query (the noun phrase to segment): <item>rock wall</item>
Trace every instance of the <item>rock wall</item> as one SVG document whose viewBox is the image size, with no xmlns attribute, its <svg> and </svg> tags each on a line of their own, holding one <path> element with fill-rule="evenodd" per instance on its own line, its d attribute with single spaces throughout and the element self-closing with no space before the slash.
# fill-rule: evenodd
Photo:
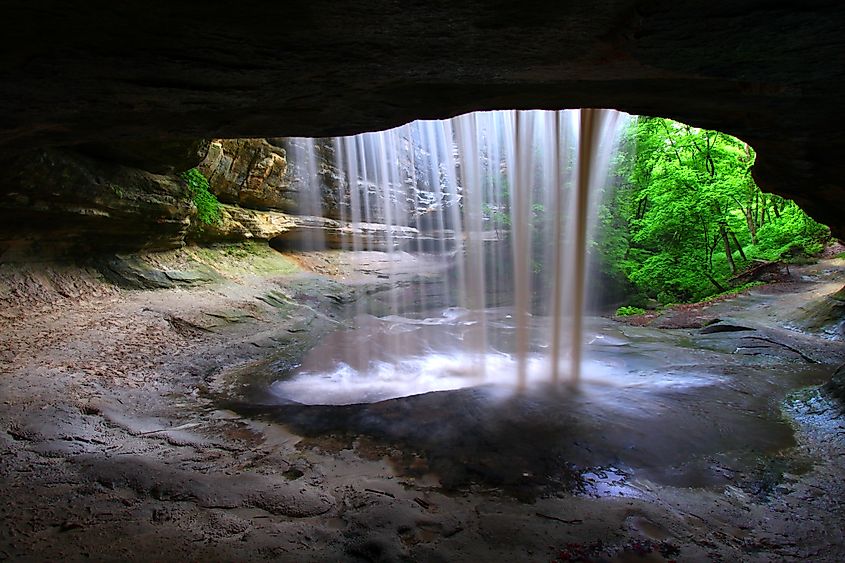
<svg viewBox="0 0 845 563">
<path fill-rule="evenodd" d="M 433 200 L 432 179 L 423 154 L 411 155 L 411 142 L 400 143 L 397 156 L 402 176 L 391 183 L 378 184 L 358 178 L 351 182 L 346 171 L 339 168 L 336 142 L 332 139 L 273 138 L 269 139 L 232 139 L 214 140 L 199 168 L 209 180 L 211 190 L 222 202 L 250 209 L 279 211 L 288 214 L 327 218 L 345 222 L 386 223 L 386 207 L 390 207 L 399 224 L 422 227 Z M 357 210 L 352 203 L 358 202 Z"/>
<path fill-rule="evenodd" d="M 407 248 L 419 241 L 421 234 L 413 227 L 388 227 L 382 224 L 362 221 L 353 226 L 338 219 L 351 216 L 349 186 L 345 174 L 334 166 L 331 140 L 317 140 L 310 149 L 315 153 L 315 174 L 309 173 L 302 158 L 292 162 L 288 157 L 289 152 L 301 156 L 302 145 L 291 139 L 238 139 L 209 142 L 195 141 L 176 144 L 145 144 L 88 145 L 73 149 L 61 148 L 29 151 L 0 163 L 0 260 L 13 261 L 122 252 L 170 250 L 188 242 L 211 243 L 250 240 L 270 241 L 276 248 L 358 248 L 372 250 Z M 201 157 L 200 169 L 209 177 L 211 189 L 223 203 L 219 222 L 204 224 L 195 220 L 196 211 L 188 188 L 175 172 L 195 166 Z M 385 189 L 357 182 L 359 189 L 371 191 L 367 200 L 373 204 L 369 216 L 374 221 L 383 220 L 384 195 L 404 194 L 405 185 Z M 309 209 L 306 204 L 314 193 L 321 197 L 317 209 Z"/>
<path fill-rule="evenodd" d="M 227 139 L 211 141 L 206 158 L 197 166 L 209 180 L 210 188 L 221 202 L 257 209 L 273 209 L 289 213 L 296 213 L 298 204 L 295 191 L 291 187 L 291 176 L 285 150 L 262 139 Z"/>
<path fill-rule="evenodd" d="M 300 215 L 322 216 L 340 219 L 343 213 L 341 207 L 348 204 L 348 194 L 344 202 L 338 202 L 339 193 L 349 194 L 349 184 L 345 174 L 333 164 L 333 148 L 330 140 L 319 140 L 313 141 L 280 138 L 276 139 L 222 139 L 212 141 L 206 159 L 198 166 L 209 180 L 211 190 L 222 202 L 260 210 L 273 210 Z M 312 151 L 313 172 L 307 170 L 305 150 Z M 316 206 L 311 204 L 312 194 L 316 195 Z"/>
<path fill-rule="evenodd" d="M 24 154 L 0 163 L 0 258 L 4 261 L 19 259 L 35 259 L 66 254 L 76 255 L 104 251 L 116 252 L 142 250 L 156 251 L 180 247 L 183 243 L 195 208 L 185 184 L 176 175 L 162 175 L 95 158 L 68 149 L 48 149 Z"/>
<path fill-rule="evenodd" d="M 200 243 L 235 242 L 248 240 L 265 241 L 278 250 L 289 250 L 354 249 L 370 251 L 405 250 L 435 248 L 435 241 L 415 228 L 399 226 L 390 227 L 380 223 L 347 223 L 324 217 L 288 214 L 276 211 L 256 210 L 234 205 L 222 204 L 220 221 L 213 224 L 193 223 L 188 240 Z"/>
</svg>

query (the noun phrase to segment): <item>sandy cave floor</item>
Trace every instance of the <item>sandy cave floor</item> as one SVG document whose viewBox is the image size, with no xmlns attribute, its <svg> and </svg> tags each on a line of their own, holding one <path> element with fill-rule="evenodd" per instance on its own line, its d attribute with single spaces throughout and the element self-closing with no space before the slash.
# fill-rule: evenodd
<svg viewBox="0 0 845 563">
<path fill-rule="evenodd" d="M 649 346 L 652 359 L 680 349 L 678 365 L 723 365 L 724 390 L 709 391 L 705 411 L 676 415 L 656 420 L 643 441 L 682 439 L 660 429 L 683 423 L 692 435 L 706 426 L 728 435 L 750 421 L 765 418 L 787 435 L 750 452 L 732 445 L 731 456 L 723 456 L 716 438 L 650 450 L 643 456 L 613 454 L 632 419 L 607 417 L 607 427 L 585 425 L 597 437 L 577 454 L 564 434 L 569 419 L 554 417 L 555 394 L 526 395 L 499 412 L 471 389 L 343 409 L 284 407 L 246 400 L 267 381 L 243 382 L 281 358 L 303 353 L 318 337 L 346 323 L 337 304 L 355 299 L 343 291 L 344 284 L 376 282 L 377 266 L 354 278 L 329 256 L 315 255 L 298 260 L 228 256 L 220 282 L 196 287 L 129 291 L 106 284 L 91 270 L 68 266 L 35 266 L 2 272 L 5 290 L 0 325 L 0 481 L 5 501 L 0 508 L 0 559 L 67 560 L 494 561 L 845 561 L 845 483 L 845 424 L 840 409 L 815 388 L 795 392 L 803 383 L 817 385 L 845 361 L 842 344 L 782 328 L 801 309 L 842 287 L 844 261 L 828 260 L 795 272 L 788 292 L 769 286 L 707 308 L 700 315 L 755 327 L 756 347 L 737 345 L 747 332 L 701 337 L 696 330 L 607 326 Z M 154 260 L 178 267 L 199 258 L 185 251 Z M 670 453 L 681 450 L 696 460 L 680 464 Z M 568 396 L 562 403 L 577 411 L 577 400 Z M 770 384 L 758 385 L 754 376 L 763 373 Z M 811 365 L 795 351 L 821 363 Z M 621 469 L 605 461 L 628 462 Z M 767 392 L 771 400 L 751 401 Z"/>
</svg>

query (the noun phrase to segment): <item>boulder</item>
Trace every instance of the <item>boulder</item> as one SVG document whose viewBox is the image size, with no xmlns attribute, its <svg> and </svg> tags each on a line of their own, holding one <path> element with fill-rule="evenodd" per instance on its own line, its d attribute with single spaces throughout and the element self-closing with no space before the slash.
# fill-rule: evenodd
<svg viewBox="0 0 845 563">
<path fill-rule="evenodd" d="M 192 241 L 205 243 L 212 242 L 227 242 L 247 240 L 270 240 L 293 228 L 296 224 L 293 216 L 284 213 L 273 211 L 263 211 L 248 209 L 235 205 L 221 204 L 220 210 L 221 214 L 219 221 L 213 224 L 193 223 L 189 237 Z"/>
</svg>

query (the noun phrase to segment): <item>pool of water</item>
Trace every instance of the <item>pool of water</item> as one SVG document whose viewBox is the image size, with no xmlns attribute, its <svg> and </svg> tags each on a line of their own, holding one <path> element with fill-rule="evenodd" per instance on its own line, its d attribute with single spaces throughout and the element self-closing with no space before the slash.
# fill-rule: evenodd
<svg viewBox="0 0 845 563">
<path fill-rule="evenodd" d="M 393 316 L 380 318 L 369 316 L 358 317 L 356 329 L 335 332 L 327 336 L 307 354 L 300 365 L 282 372 L 270 389 L 280 402 L 310 405 L 343 405 L 374 402 L 438 391 L 455 390 L 470 387 L 483 387 L 492 395 L 503 395 L 516 390 L 519 359 L 514 352 L 515 327 L 509 309 L 491 309 L 480 315 L 463 309 L 449 308 L 434 316 L 407 317 Z M 713 374 L 700 374 L 687 370 L 667 370 L 639 350 L 628 348 L 633 339 L 618 329 L 596 319 L 586 334 L 587 356 L 583 363 L 579 392 L 588 395 L 612 393 L 612 389 L 691 387 L 715 384 L 720 378 Z M 531 321 L 532 347 L 525 359 L 528 389 L 536 389 L 551 383 L 553 367 L 548 358 L 548 319 L 534 317 Z M 569 383 L 568 358 L 564 357 L 557 368 L 560 382 Z M 483 323 L 484 333 L 479 335 Z"/>
<path fill-rule="evenodd" d="M 550 384 L 550 367 L 546 359 L 548 326 L 545 318 L 532 319 L 532 347 L 528 356 L 528 386 L 517 390 L 513 319 L 507 309 L 487 310 L 482 321 L 477 313 L 448 308 L 436 314 L 414 317 L 358 318 L 357 328 L 328 335 L 294 368 L 277 373 L 261 412 L 307 439 L 330 435 L 353 447 L 364 436 L 392 462 L 398 475 L 419 476 L 430 473 L 447 488 L 459 488 L 479 481 L 530 496 L 545 490 L 572 490 L 594 495 L 635 495 L 641 479 L 682 487 L 710 487 L 734 484 L 795 443 L 792 428 L 781 416 L 780 401 L 790 389 L 822 382 L 830 370 L 797 359 L 735 353 L 737 333 L 701 335 L 694 331 L 669 331 L 619 325 L 607 319 L 588 320 L 582 381 L 578 385 Z M 484 324 L 488 327 L 483 339 L 475 331 Z"/>
</svg>

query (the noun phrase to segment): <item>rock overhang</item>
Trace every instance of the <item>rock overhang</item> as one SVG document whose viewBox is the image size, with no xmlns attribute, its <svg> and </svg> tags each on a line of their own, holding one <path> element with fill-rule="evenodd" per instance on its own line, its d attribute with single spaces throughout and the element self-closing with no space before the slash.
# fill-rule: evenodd
<svg viewBox="0 0 845 563">
<path fill-rule="evenodd" d="M 713 2 L 616 0 L 599 5 L 537 0 L 516 4 L 507 2 L 419 3 L 370 2 L 365 9 L 321 0 L 283 5 L 248 2 L 223 12 L 196 1 L 115 6 L 98 0 L 81 7 L 48 0 L 9 7 L 0 66 L 3 83 L 0 108 L 0 152 L 15 152 L 41 147 L 92 143 L 117 145 L 138 140 L 336 135 L 388 128 L 417 118 L 442 118 L 474 110 L 609 107 L 637 114 L 659 115 L 736 135 L 758 150 L 755 176 L 763 188 L 796 199 L 818 220 L 829 223 L 841 237 L 845 225 L 840 210 L 845 190 L 837 164 L 845 148 L 845 115 L 843 111 L 845 40 L 839 31 L 845 23 L 845 7 L 835 2 L 813 1 L 799 7 L 760 2 Z"/>
</svg>

